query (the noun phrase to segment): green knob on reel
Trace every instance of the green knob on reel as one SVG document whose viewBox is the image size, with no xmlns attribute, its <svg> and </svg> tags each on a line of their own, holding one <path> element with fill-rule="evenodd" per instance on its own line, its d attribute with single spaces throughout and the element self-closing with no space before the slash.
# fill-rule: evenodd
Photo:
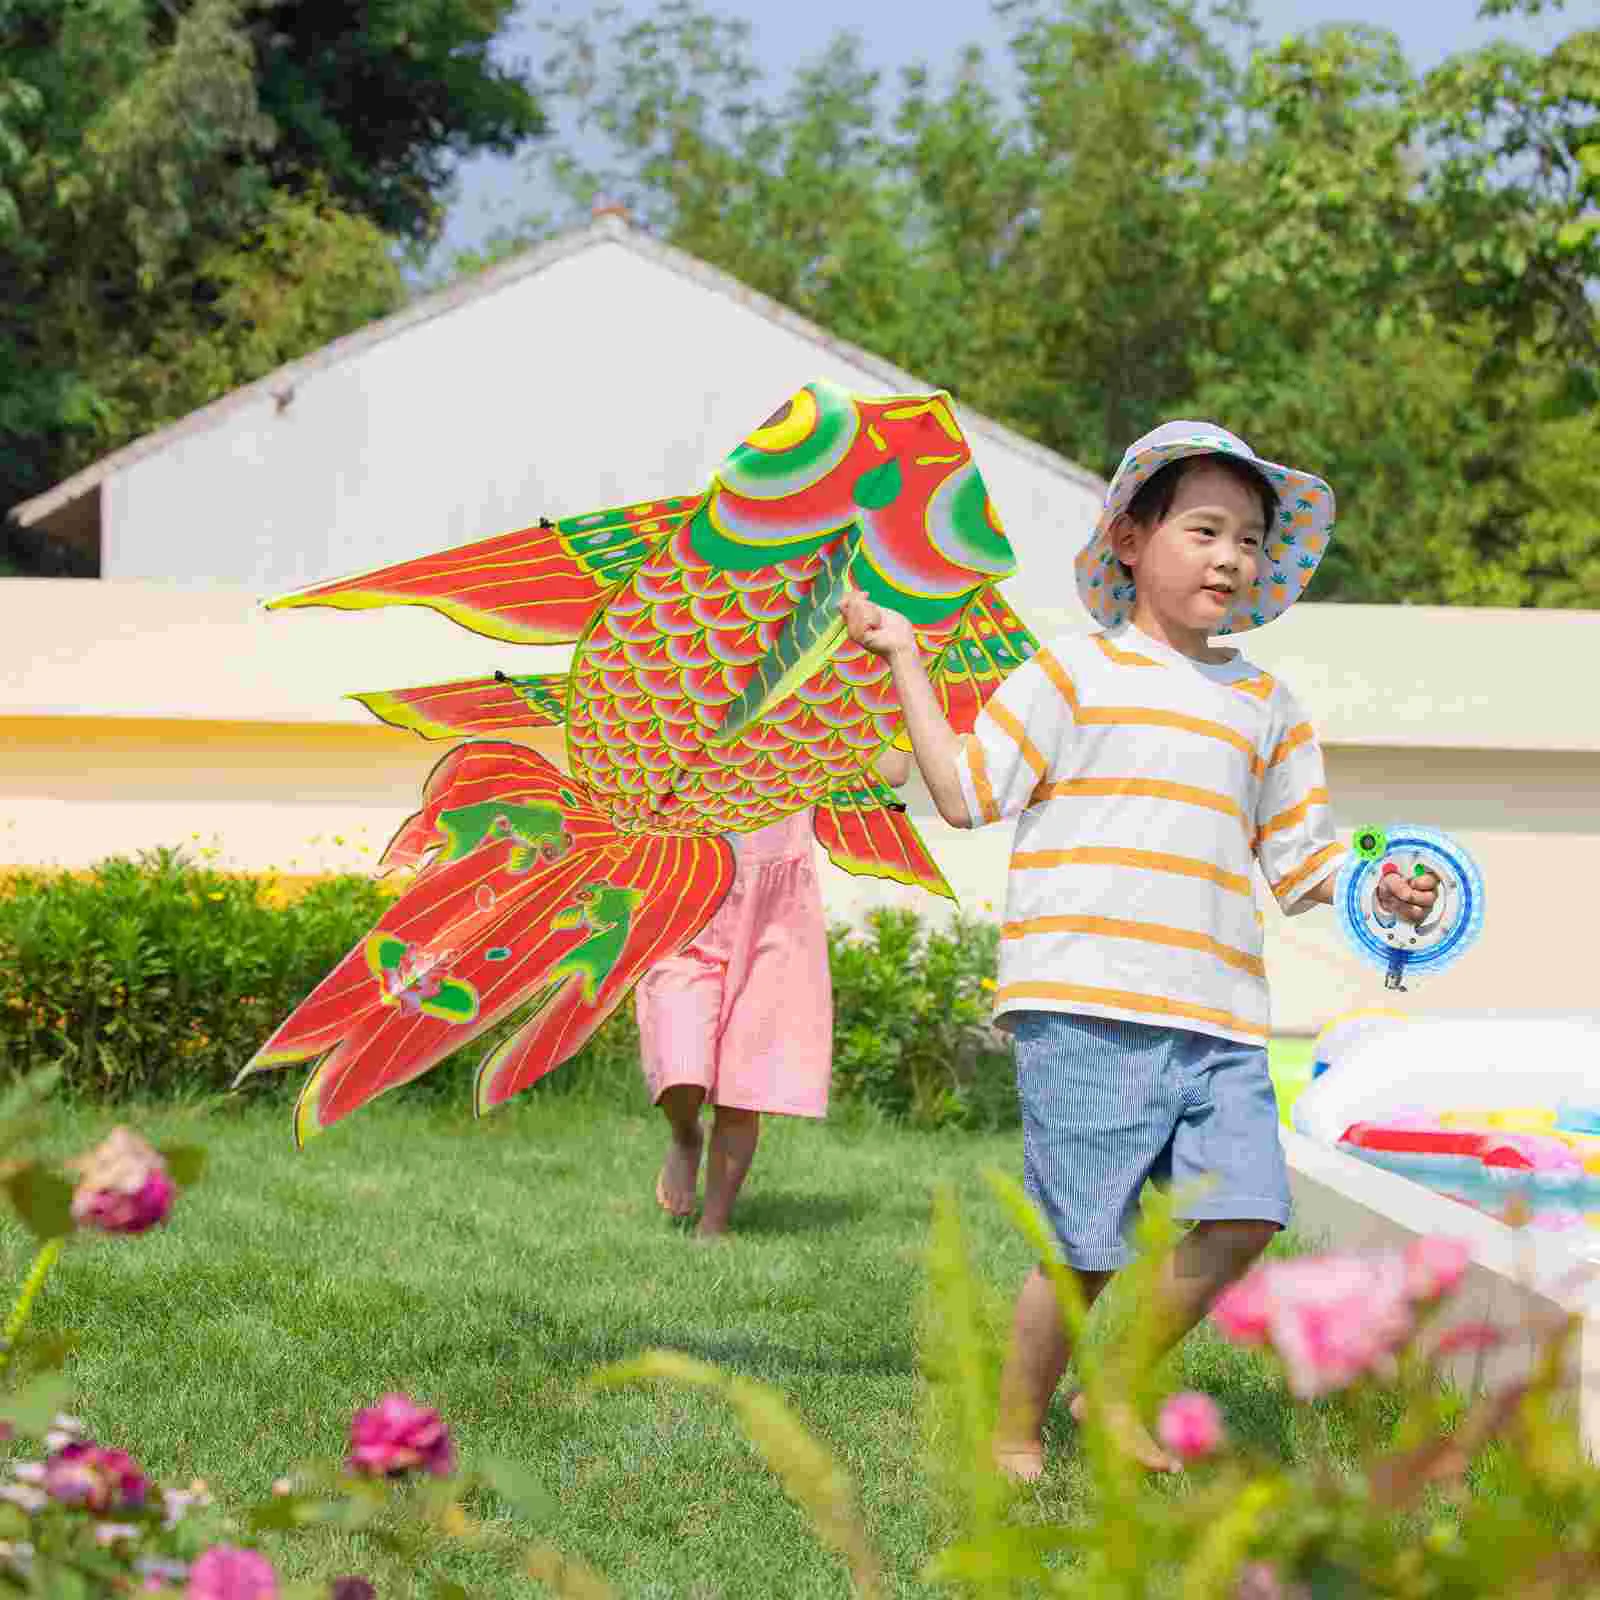
<svg viewBox="0 0 1600 1600">
<path fill-rule="evenodd" d="M 1372 861 L 1380 859 L 1387 849 L 1387 837 L 1382 829 L 1367 827 L 1357 829 L 1353 837 L 1352 847 L 1355 855 L 1361 860 Z"/>
</svg>

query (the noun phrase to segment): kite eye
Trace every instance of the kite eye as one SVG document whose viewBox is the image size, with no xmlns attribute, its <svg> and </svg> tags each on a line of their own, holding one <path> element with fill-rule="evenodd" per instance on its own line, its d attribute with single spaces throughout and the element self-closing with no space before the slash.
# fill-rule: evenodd
<svg viewBox="0 0 1600 1600">
<path fill-rule="evenodd" d="M 805 442 L 815 430 L 818 418 L 818 408 L 814 397 L 809 390 L 803 390 L 786 402 L 743 442 L 750 448 L 765 452 L 787 451 Z"/>
<path fill-rule="evenodd" d="M 827 385 L 813 384 L 797 392 L 734 450 L 718 473 L 724 485 L 737 495 L 756 500 L 770 500 L 800 493 L 821 481 L 847 457 L 860 429 L 859 412 L 850 394 Z"/>
<path fill-rule="evenodd" d="M 955 566 L 991 577 L 1005 577 L 1015 570 L 1016 559 L 976 464 L 969 461 L 938 486 L 929 502 L 926 517 L 929 538 L 935 549 Z"/>
</svg>

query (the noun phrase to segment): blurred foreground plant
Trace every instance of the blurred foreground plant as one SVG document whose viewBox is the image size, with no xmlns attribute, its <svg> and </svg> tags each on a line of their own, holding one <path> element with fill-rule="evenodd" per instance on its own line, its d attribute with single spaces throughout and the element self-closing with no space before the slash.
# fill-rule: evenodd
<svg viewBox="0 0 1600 1600">
<path fill-rule="evenodd" d="M 1056 1284 L 1087 1409 L 1083 1440 L 1091 1501 L 1080 1521 L 1037 1521 L 1033 1497 L 998 1470 L 991 1451 L 998 1415 L 1002 1331 L 973 1272 L 951 1192 L 935 1195 L 922 1345 L 927 1434 L 943 1510 L 954 1534 L 921 1577 L 984 1598 L 1029 1593 L 1135 1600 L 1168 1593 L 1186 1600 L 1303 1600 L 1363 1596 L 1449 1600 L 1600 1595 L 1600 1467 L 1587 1460 L 1558 1392 L 1575 1317 L 1532 1332 L 1539 1350 L 1527 1377 L 1486 1392 L 1464 1413 L 1440 1382 L 1447 1358 L 1500 1345 L 1512 1334 L 1474 1321 L 1440 1326 L 1469 1265 L 1465 1248 L 1448 1239 L 1424 1238 L 1402 1253 L 1316 1256 L 1262 1263 L 1217 1302 L 1211 1321 L 1224 1339 L 1264 1349 L 1283 1367 L 1291 1394 L 1326 1419 L 1330 1402 L 1355 1418 L 1364 1438 L 1361 1459 L 1345 1467 L 1325 1441 L 1296 1467 L 1231 1442 L 1223 1408 L 1209 1395 L 1163 1393 L 1155 1317 L 1137 1317 L 1103 1348 L 1083 1338 L 1087 1316 L 1075 1278 L 1058 1264 L 1048 1230 L 1015 1184 L 991 1174 L 995 1193 Z M 598 1383 L 680 1382 L 720 1394 L 825 1543 L 844 1556 L 857 1595 L 878 1596 L 882 1582 L 845 1473 L 774 1392 L 665 1350 L 596 1374 Z M 1173 1495 L 1148 1484 L 1098 1420 L 1129 1400 L 1190 1468 L 1185 1493 Z M 1177 1239 L 1169 1202 L 1148 1199 L 1136 1289 L 1149 1290 Z M 609 1595 L 593 1573 L 575 1578 L 553 1553 L 543 1573 L 561 1595 Z M 1466 1475 L 1492 1445 L 1500 1457 L 1495 1495 L 1470 1496 Z"/>
</svg>

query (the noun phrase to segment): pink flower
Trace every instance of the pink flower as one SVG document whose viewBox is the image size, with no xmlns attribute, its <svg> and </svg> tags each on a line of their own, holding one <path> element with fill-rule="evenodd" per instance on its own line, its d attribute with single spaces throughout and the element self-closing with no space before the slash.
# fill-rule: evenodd
<svg viewBox="0 0 1600 1600">
<path fill-rule="evenodd" d="M 159 1153 L 140 1136 L 119 1126 L 94 1150 L 67 1165 L 81 1176 L 70 1207 L 77 1224 L 112 1233 L 139 1233 L 167 1220 L 177 1190 Z"/>
<path fill-rule="evenodd" d="M 188 1600 L 277 1600 L 277 1577 L 271 1564 L 257 1552 L 227 1545 L 216 1545 L 205 1551 L 190 1567 L 185 1593 Z"/>
<path fill-rule="evenodd" d="M 66 1445 L 46 1459 L 39 1482 L 45 1493 L 55 1500 L 100 1514 L 113 1509 L 142 1506 L 148 1485 L 139 1467 L 124 1451 L 104 1449 L 91 1441 L 76 1441 Z"/>
<path fill-rule="evenodd" d="M 1210 1397 L 1197 1392 L 1185 1392 L 1170 1397 L 1163 1405 L 1157 1422 L 1157 1431 L 1161 1444 L 1186 1464 L 1205 1458 L 1216 1451 L 1223 1439 L 1222 1415 Z"/>
<path fill-rule="evenodd" d="M 1291 1392 L 1306 1400 L 1342 1388 L 1367 1373 L 1387 1370 L 1394 1354 L 1412 1336 L 1414 1323 L 1403 1262 L 1395 1255 L 1366 1258 L 1344 1255 L 1328 1255 L 1260 1265 L 1218 1300 L 1212 1316 L 1223 1336 L 1240 1345 L 1268 1341 L 1284 1365 Z"/>
<path fill-rule="evenodd" d="M 1369 1260 L 1331 1256 L 1283 1265 L 1305 1269 L 1281 1286 L 1272 1322 L 1273 1344 L 1286 1369 L 1290 1390 L 1297 1398 L 1308 1399 L 1344 1388 L 1365 1374 L 1386 1372 L 1394 1353 L 1408 1341 L 1414 1326 L 1402 1263 L 1392 1256 Z"/>
<path fill-rule="evenodd" d="M 170 1587 L 174 1587 L 185 1579 L 188 1569 L 183 1563 L 156 1557 L 140 1557 L 134 1561 L 134 1572 L 145 1580 L 142 1585 L 143 1592 L 160 1592 Z"/>
<path fill-rule="evenodd" d="M 376 1600 L 377 1594 L 376 1587 L 366 1579 L 356 1574 L 335 1579 L 330 1588 L 330 1600 Z"/>
<path fill-rule="evenodd" d="M 1490 1323 L 1478 1321 L 1459 1324 L 1445 1331 L 1433 1349 L 1432 1359 L 1437 1360 L 1457 1354 L 1482 1352 L 1496 1348 L 1506 1340 L 1504 1331 Z"/>
<path fill-rule="evenodd" d="M 49 1502 L 49 1497 L 44 1491 L 25 1482 L 0 1485 L 0 1500 L 17 1506 L 26 1514 L 31 1515 L 43 1509 Z"/>
<path fill-rule="evenodd" d="M 1308 1593 L 1302 1586 L 1295 1584 L 1286 1586 L 1281 1580 L 1275 1567 L 1269 1562 L 1254 1562 L 1241 1569 L 1234 1592 L 1233 1600 L 1299 1600 Z"/>
<path fill-rule="evenodd" d="M 404 1394 L 392 1392 L 382 1396 L 376 1406 L 356 1411 L 352 1421 L 349 1471 L 368 1476 L 396 1476 L 417 1468 L 439 1476 L 448 1476 L 454 1469 L 454 1454 L 448 1433 L 437 1411 L 419 1406 Z"/>
<path fill-rule="evenodd" d="M 1463 1240 L 1439 1235 L 1425 1235 L 1412 1240 L 1404 1252 L 1408 1296 L 1415 1301 L 1431 1304 L 1454 1290 L 1460 1283 L 1471 1261 L 1470 1247 Z"/>
<path fill-rule="evenodd" d="M 1271 1301 L 1267 1269 L 1257 1268 L 1225 1289 L 1213 1304 L 1210 1315 L 1219 1332 L 1231 1343 L 1244 1346 L 1264 1344 L 1268 1340 L 1271 1315 Z"/>
</svg>

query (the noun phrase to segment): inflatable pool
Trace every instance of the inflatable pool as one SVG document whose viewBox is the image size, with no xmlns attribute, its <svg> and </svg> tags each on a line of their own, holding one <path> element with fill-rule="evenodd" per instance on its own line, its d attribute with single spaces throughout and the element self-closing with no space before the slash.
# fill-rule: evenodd
<svg viewBox="0 0 1600 1600">
<path fill-rule="evenodd" d="M 1291 1121 L 1298 1133 L 1404 1175 L 1475 1208 L 1542 1229 L 1568 1231 L 1600 1253 L 1600 1017 L 1509 1016 L 1502 1014 L 1411 1020 L 1391 1012 L 1364 1012 L 1338 1019 L 1317 1041 L 1312 1081 L 1295 1102 Z"/>
</svg>

